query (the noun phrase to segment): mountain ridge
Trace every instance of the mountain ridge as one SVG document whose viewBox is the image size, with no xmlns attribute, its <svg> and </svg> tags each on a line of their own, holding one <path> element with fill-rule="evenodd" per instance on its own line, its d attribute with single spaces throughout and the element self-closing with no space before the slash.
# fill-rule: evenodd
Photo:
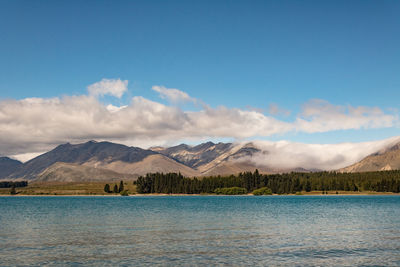
<svg viewBox="0 0 400 267">
<path fill-rule="evenodd" d="M 6 178 L 7 177 L 18 169 L 23 163 L 17 160 L 9 158 L 10 157 L 0 157 L 0 179 Z"/>
<path fill-rule="evenodd" d="M 305 172 L 312 172 L 316 169 L 306 169 L 301 166 L 293 168 L 276 168 L 267 161 L 274 156 L 265 148 L 252 142 L 244 143 L 218 143 L 208 142 L 193 146 L 185 144 L 169 147 L 155 147 L 146 149 L 108 142 L 89 141 L 85 143 L 75 144 L 65 143 L 24 163 L 4 157 L 0 159 L 0 179 L 24 179 L 34 181 L 46 181 L 50 179 L 58 181 L 75 181 L 80 179 L 87 181 L 114 179 L 132 179 L 150 172 L 179 172 L 188 177 L 197 177 L 213 175 L 229 175 L 258 169 L 260 173 Z M 371 154 L 360 161 L 337 171 L 341 172 L 356 172 L 400 169 L 400 142 L 389 145 Z M 265 162 L 259 160 L 265 158 Z"/>
<path fill-rule="evenodd" d="M 254 149 L 249 150 L 248 146 L 236 145 L 229 143 L 218 143 L 208 142 L 193 146 L 182 144 L 167 148 L 163 148 L 159 147 L 151 149 L 145 149 L 107 142 L 97 142 L 92 140 L 85 143 L 75 144 L 65 143 L 22 164 L 6 177 L 7 179 L 47 180 L 51 177 L 55 180 L 59 181 L 64 180 L 74 180 L 80 174 L 83 180 L 94 180 L 92 176 L 96 173 L 97 179 L 102 180 L 104 175 L 101 172 L 107 173 L 116 177 L 121 177 L 121 175 L 131 175 L 128 177 L 136 177 L 151 172 L 179 172 L 186 176 L 193 177 L 197 177 L 211 174 L 211 170 L 221 164 L 221 162 L 227 162 L 242 154 L 248 156 L 258 151 Z M 231 166 L 228 170 L 237 173 L 245 171 L 254 171 L 257 167 L 249 163 L 245 164 L 229 163 L 225 163 Z M 65 178 L 61 175 L 69 175 L 73 178 Z M 228 174 L 226 171 L 219 174 Z"/>
<path fill-rule="evenodd" d="M 148 156 L 157 153 L 155 152 L 135 147 L 128 147 L 124 145 L 107 142 L 103 142 L 89 141 L 89 142 L 73 145 L 69 143 L 62 144 L 51 150 L 30 160 L 25 163 L 7 178 L 22 178 L 30 180 L 34 179 L 37 175 L 52 165 L 57 162 L 72 163 L 82 164 L 90 160 L 96 159 L 97 161 L 118 160 L 129 162 L 136 162 L 141 160 Z"/>
</svg>

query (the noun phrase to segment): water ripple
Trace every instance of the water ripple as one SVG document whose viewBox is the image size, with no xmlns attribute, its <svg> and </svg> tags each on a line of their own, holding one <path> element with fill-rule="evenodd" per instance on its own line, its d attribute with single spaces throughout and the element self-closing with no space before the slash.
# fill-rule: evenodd
<svg viewBox="0 0 400 267">
<path fill-rule="evenodd" d="M 125 198 L 89 197 L 0 197 L 0 266 L 7 266 L 162 266 L 372 266 L 400 266 L 400 196 L 311 196 L 237 197 L 190 196 L 166 197 L 129 197 Z"/>
</svg>

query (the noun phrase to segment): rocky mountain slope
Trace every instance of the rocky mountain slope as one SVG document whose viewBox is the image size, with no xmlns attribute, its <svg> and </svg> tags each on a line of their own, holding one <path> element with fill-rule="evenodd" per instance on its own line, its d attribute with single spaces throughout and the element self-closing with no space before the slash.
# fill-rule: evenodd
<svg viewBox="0 0 400 267">
<path fill-rule="evenodd" d="M 92 167 L 105 169 L 115 171 L 115 172 L 131 174 L 136 176 L 143 175 L 147 173 L 161 172 L 165 173 L 172 172 L 181 172 L 185 176 L 191 177 L 200 175 L 200 173 L 195 170 L 161 154 L 152 154 L 140 161 L 134 162 L 129 162 L 117 160 L 118 161 L 105 161 L 101 162 L 97 161 L 89 161 L 83 164 L 83 165 Z"/>
<path fill-rule="evenodd" d="M 233 144 L 229 143 L 221 143 L 215 144 L 212 142 L 208 142 L 195 146 L 190 146 L 183 144 L 177 146 L 171 147 L 164 149 L 158 149 L 158 152 L 169 157 L 174 159 L 179 162 L 185 165 L 195 169 L 199 168 L 201 166 L 211 162 L 221 155 L 228 152 L 233 148 Z"/>
<path fill-rule="evenodd" d="M 86 143 L 73 145 L 68 143 L 66 144 L 60 145 L 54 149 L 35 158 L 21 165 L 16 171 L 9 175 L 9 178 L 13 178 L 34 179 L 40 173 L 55 163 L 59 162 L 81 164 L 88 162 L 96 162 L 100 163 L 120 161 L 129 163 L 138 162 L 151 155 L 157 154 L 155 152 L 135 147 L 130 147 L 118 144 L 107 142 L 100 142 L 90 141 Z"/>
<path fill-rule="evenodd" d="M 120 173 L 105 169 L 86 166 L 73 163 L 69 163 L 57 162 L 47 168 L 41 173 L 37 175 L 35 181 L 40 181 L 44 182 L 48 181 L 55 182 L 69 182 L 92 181 L 102 181 L 125 180 L 131 180 L 136 177 L 133 175 Z"/>
<path fill-rule="evenodd" d="M 259 168 L 249 161 L 243 160 L 239 162 L 239 159 L 243 159 L 247 157 L 251 157 L 253 154 L 262 152 L 251 143 L 245 144 L 219 143 L 208 142 L 193 147 L 183 144 L 165 149 L 158 148 L 157 151 L 186 165 L 197 171 L 201 176 L 214 175 L 228 175 L 248 171 L 253 171 L 257 168 Z M 261 167 L 261 172 L 267 172 L 267 169 Z"/>
<path fill-rule="evenodd" d="M 364 172 L 375 171 L 392 170 L 396 170 L 400 169 L 400 142 L 394 145 L 382 150 L 368 156 L 362 160 L 354 164 L 339 170 L 341 172 Z"/>
</svg>

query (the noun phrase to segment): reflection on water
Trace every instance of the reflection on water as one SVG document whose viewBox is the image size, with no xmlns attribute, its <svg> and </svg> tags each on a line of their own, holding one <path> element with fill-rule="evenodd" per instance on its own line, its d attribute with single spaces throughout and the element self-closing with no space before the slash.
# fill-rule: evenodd
<svg viewBox="0 0 400 267">
<path fill-rule="evenodd" d="M 104 265 L 113 266 L 118 265 L 207 266 L 211 265 L 246 266 L 339 266 L 400 266 L 400 196 L 277 196 L 263 197 L 243 196 L 237 197 L 205 196 L 172 196 L 168 197 L 0 197 L 0 266 L 29 265 L 54 266 L 76 265 L 95 266 Z"/>
</svg>

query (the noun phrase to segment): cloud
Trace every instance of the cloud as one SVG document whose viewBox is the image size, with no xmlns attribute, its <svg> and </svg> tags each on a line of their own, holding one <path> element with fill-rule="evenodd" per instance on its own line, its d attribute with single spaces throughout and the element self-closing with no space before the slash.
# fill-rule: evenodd
<svg viewBox="0 0 400 267">
<path fill-rule="evenodd" d="M 175 143 L 185 139 L 194 142 L 201 140 L 227 138 L 237 140 L 245 140 L 249 138 L 264 137 L 298 131 L 310 133 L 346 129 L 390 127 L 399 122 L 396 115 L 384 112 L 377 108 L 365 107 L 335 106 L 325 101 L 317 100 L 306 103 L 301 112 L 294 121 L 283 121 L 255 110 L 232 108 L 221 106 L 215 108 L 202 104 L 199 111 L 186 111 L 175 105 L 167 105 L 138 96 L 133 97 L 128 105 L 118 106 L 102 103 L 93 95 L 101 95 L 107 93 L 120 97 L 126 89 L 128 81 L 104 80 L 89 86 L 90 95 L 55 97 L 57 98 L 28 98 L 20 100 L 6 100 L 0 101 L 0 152 L 4 155 L 12 155 L 45 151 L 61 143 L 70 142 L 82 142 L 93 139 L 114 141 L 137 146 L 161 145 Z M 194 100 L 189 95 L 176 89 L 169 89 L 162 87 L 152 87 L 157 91 L 172 102 Z M 107 85 L 100 86 L 100 84 L 120 84 L 116 86 Z"/>
<path fill-rule="evenodd" d="M 189 96 L 187 93 L 177 89 L 173 88 L 167 88 L 163 86 L 158 86 L 156 85 L 152 87 L 152 90 L 158 92 L 161 98 L 166 99 L 170 102 L 174 104 L 189 102 L 191 102 L 195 103 L 196 99 Z"/>
<path fill-rule="evenodd" d="M 206 107 L 202 110 L 198 112 L 188 112 L 187 114 L 191 120 L 193 133 L 194 134 L 212 137 L 232 137 L 242 139 L 255 136 L 270 136 L 276 134 L 281 134 L 289 131 L 293 128 L 289 123 L 281 121 L 269 116 L 266 116 L 260 112 L 244 110 L 236 108 L 229 108 L 222 106 L 216 108 Z"/>
<path fill-rule="evenodd" d="M 106 108 L 109 112 L 114 113 L 119 111 L 129 106 L 126 105 L 122 106 L 120 106 L 120 107 L 112 105 L 113 104 L 110 104 L 106 106 Z"/>
<path fill-rule="evenodd" d="M 127 80 L 113 79 L 103 79 L 99 82 L 97 82 L 88 86 L 88 91 L 91 96 L 96 96 L 94 97 L 100 96 L 109 95 L 121 98 L 123 94 L 127 91 L 128 82 Z"/>
<path fill-rule="evenodd" d="M 400 142 L 400 137 L 394 137 L 388 139 L 370 142 L 352 143 L 328 144 L 308 144 L 285 141 L 272 142 L 266 141 L 255 141 L 252 143 L 263 151 L 250 157 L 246 157 L 238 160 L 242 161 L 250 161 L 259 166 L 266 166 L 270 168 L 281 169 L 296 168 L 300 167 L 308 169 L 333 170 L 348 166 L 358 161 L 371 154 Z"/>
<path fill-rule="evenodd" d="M 42 154 L 48 151 L 42 151 L 44 152 L 27 153 L 20 154 L 11 156 L 11 158 L 18 160 L 22 162 L 25 162 Z"/>
<path fill-rule="evenodd" d="M 361 129 L 386 128 L 395 126 L 399 120 L 398 115 L 383 112 L 379 107 L 369 107 L 361 106 L 357 107 L 349 106 L 333 105 L 324 100 L 314 99 L 303 105 L 302 113 L 298 116 L 296 121 L 294 124 L 297 131 L 309 133 L 322 132 L 326 132 L 336 130 Z"/>
<path fill-rule="evenodd" d="M 4 154 L 10 155 L 43 151 L 63 142 L 80 142 L 92 139 L 111 140 L 122 142 L 130 142 L 138 145 L 151 141 L 155 144 L 181 140 L 196 140 L 217 137 L 228 137 L 240 139 L 258 135 L 268 136 L 290 130 L 291 126 L 288 124 L 254 111 L 227 108 L 222 106 L 217 108 L 207 107 L 199 111 L 185 111 L 175 106 L 170 106 L 155 102 L 139 96 L 133 97 L 131 103 L 126 106 L 118 107 L 101 103 L 98 99 L 86 95 L 81 96 L 66 96 L 61 98 L 43 99 L 38 98 L 32 99 L 0 101 L 0 150 Z"/>
</svg>

